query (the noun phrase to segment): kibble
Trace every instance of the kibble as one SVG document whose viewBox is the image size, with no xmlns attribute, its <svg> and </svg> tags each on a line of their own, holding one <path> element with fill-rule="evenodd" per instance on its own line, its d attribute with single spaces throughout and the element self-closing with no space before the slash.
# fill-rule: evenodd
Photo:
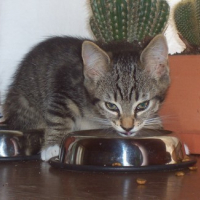
<svg viewBox="0 0 200 200">
<path fill-rule="evenodd" d="M 196 166 L 192 166 L 188 168 L 192 171 L 196 171 L 197 169 L 197 167 Z"/>
<path fill-rule="evenodd" d="M 112 166 L 122 166 L 122 164 L 118 162 L 114 163 L 112 163 Z"/>
<path fill-rule="evenodd" d="M 145 179 L 139 178 L 138 177 L 136 181 L 139 185 L 143 185 L 146 184 L 147 180 Z"/>
<path fill-rule="evenodd" d="M 185 173 L 181 171 L 177 171 L 179 172 L 176 172 L 176 176 L 180 176 L 178 177 L 183 176 L 185 175 Z"/>
<path fill-rule="evenodd" d="M 182 161 L 182 162 L 186 162 L 190 161 L 190 158 L 187 156 L 185 156 L 183 160 Z"/>
</svg>

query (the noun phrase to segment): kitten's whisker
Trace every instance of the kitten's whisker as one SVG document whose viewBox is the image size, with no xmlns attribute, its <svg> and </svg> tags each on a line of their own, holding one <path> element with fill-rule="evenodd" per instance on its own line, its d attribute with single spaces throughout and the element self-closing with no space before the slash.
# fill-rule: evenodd
<svg viewBox="0 0 200 200">
<path fill-rule="evenodd" d="M 178 115 L 163 115 L 165 116 L 160 116 L 160 117 L 162 120 L 163 124 L 173 124 L 177 123 L 178 119 Z"/>
<path fill-rule="evenodd" d="M 162 119 L 161 121 L 160 117 L 155 117 L 153 118 L 152 118 L 144 120 L 144 128 L 153 129 L 157 129 L 161 127 L 162 127 Z"/>
</svg>

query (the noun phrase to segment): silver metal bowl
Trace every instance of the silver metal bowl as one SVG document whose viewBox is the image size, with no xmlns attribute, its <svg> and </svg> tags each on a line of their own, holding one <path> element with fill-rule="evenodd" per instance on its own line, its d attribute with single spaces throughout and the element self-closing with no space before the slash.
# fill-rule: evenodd
<svg viewBox="0 0 200 200">
<path fill-rule="evenodd" d="M 147 130 L 143 130 L 139 132 L 137 137 L 125 137 L 118 135 L 115 131 L 101 130 L 89 130 L 85 131 L 82 131 L 71 133 L 64 138 L 61 144 L 60 156 L 52 158 L 49 163 L 54 167 L 65 168 L 70 170 L 74 170 L 113 171 L 135 171 L 158 170 L 160 169 L 165 170 L 179 169 L 187 167 L 194 164 L 196 161 L 186 155 L 183 145 L 179 139 L 175 134 L 169 131 Z"/>
<path fill-rule="evenodd" d="M 0 129 L 0 161 L 6 161 L 21 160 L 40 159 L 40 152 L 44 136 L 44 132 L 41 130 L 20 131 L 10 130 L 6 130 L 6 126 L 1 126 Z"/>
</svg>

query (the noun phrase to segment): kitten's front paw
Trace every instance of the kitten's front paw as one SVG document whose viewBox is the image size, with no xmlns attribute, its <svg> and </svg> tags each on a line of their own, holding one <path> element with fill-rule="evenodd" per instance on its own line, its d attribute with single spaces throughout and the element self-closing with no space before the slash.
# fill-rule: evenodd
<svg viewBox="0 0 200 200">
<path fill-rule="evenodd" d="M 43 149 L 42 148 L 41 154 L 41 158 L 43 161 L 47 161 L 53 157 L 58 156 L 59 154 L 59 149 L 60 151 L 59 145 L 56 144 L 56 145 L 49 146 Z"/>
</svg>

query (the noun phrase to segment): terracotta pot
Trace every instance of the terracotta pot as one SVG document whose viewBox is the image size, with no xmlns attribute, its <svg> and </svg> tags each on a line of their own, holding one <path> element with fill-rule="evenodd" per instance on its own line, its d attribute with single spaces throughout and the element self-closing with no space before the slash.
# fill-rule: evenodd
<svg viewBox="0 0 200 200">
<path fill-rule="evenodd" d="M 171 85 L 167 95 L 166 100 L 163 105 L 159 114 L 163 117 L 164 127 L 166 129 L 174 131 L 179 135 L 183 142 L 187 144 L 189 148 L 191 153 L 200 154 L 200 55 L 181 55 L 177 56 L 170 56 L 169 59 L 171 78 Z"/>
</svg>

